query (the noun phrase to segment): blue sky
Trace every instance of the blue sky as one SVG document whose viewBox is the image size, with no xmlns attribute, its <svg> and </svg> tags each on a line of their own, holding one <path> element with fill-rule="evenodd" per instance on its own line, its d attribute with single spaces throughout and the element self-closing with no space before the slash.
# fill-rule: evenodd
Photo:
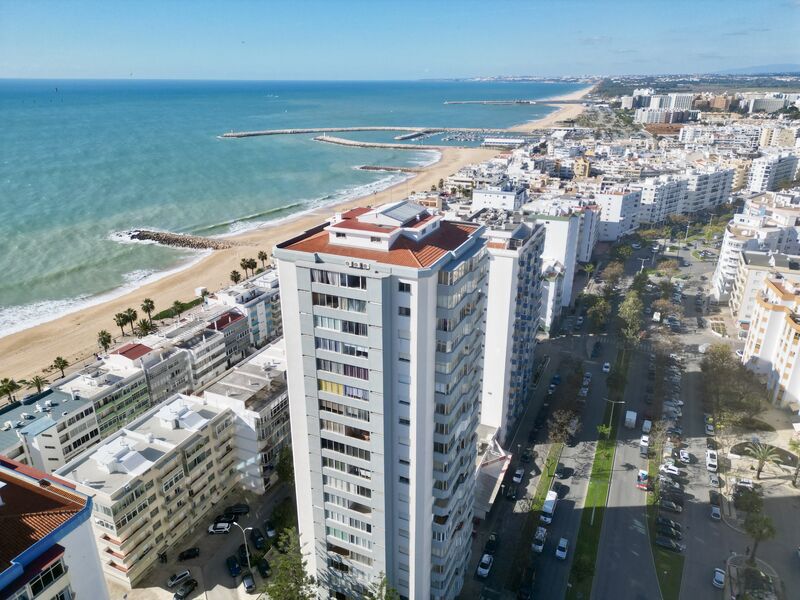
<svg viewBox="0 0 800 600">
<path fill-rule="evenodd" d="M 0 0 L 0 77 L 73 78 L 300 79 L 405 79 L 502 75 L 558 75 L 702 72 L 777 63 L 800 63 L 800 0 L 669 0 L 604 1 L 600 0 L 503 0 L 417 1 L 351 0 L 259 2 L 254 0 L 205 1 L 201 0 L 71 1 Z"/>
</svg>

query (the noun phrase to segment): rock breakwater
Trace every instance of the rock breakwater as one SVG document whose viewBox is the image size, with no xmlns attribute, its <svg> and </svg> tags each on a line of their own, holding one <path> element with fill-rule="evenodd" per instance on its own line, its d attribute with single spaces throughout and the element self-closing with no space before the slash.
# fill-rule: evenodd
<svg viewBox="0 0 800 600">
<path fill-rule="evenodd" d="M 162 245 L 199 250 L 219 250 L 233 247 L 238 244 L 230 240 L 211 238 L 187 234 L 182 234 L 167 232 L 142 229 L 138 229 L 122 233 L 122 237 L 130 241 L 150 242 Z"/>
</svg>

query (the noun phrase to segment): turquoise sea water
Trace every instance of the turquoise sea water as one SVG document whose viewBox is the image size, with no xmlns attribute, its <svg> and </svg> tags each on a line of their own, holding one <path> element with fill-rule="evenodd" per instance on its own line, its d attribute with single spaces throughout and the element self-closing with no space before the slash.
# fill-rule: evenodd
<svg viewBox="0 0 800 600">
<path fill-rule="evenodd" d="M 347 148 L 313 142 L 310 136 L 283 136 L 229 140 L 216 137 L 225 131 L 275 128 L 380 125 L 476 127 L 503 127 L 543 116 L 553 109 L 545 106 L 443 105 L 444 100 L 542 98 L 567 93 L 580 86 L 568 84 L 445 82 L 190 82 L 144 81 L 0 81 L 0 193 L 0 335 L 8 334 L 124 291 L 197 258 L 196 253 L 144 244 L 122 244 L 111 237 L 115 232 L 141 227 L 220 236 L 247 228 L 263 226 L 297 212 L 385 187 L 402 176 L 354 170 L 361 164 L 419 165 L 436 158 L 430 152 Z"/>
</svg>

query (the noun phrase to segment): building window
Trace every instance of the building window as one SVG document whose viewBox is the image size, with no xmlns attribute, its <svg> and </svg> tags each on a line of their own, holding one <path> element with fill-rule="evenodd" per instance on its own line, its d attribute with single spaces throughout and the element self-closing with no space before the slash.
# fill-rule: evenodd
<svg viewBox="0 0 800 600">
<path fill-rule="evenodd" d="M 376 243 L 380 243 L 381 241 L 381 237 L 371 236 L 370 239 L 371 242 Z"/>
<path fill-rule="evenodd" d="M 401 316 L 410 316 L 411 314 L 411 309 L 408 307 L 404 307 L 402 306 L 398 308 L 398 314 Z"/>
<path fill-rule="evenodd" d="M 63 564 L 61 560 L 58 560 L 32 580 L 30 584 L 31 591 L 34 597 L 38 596 L 40 594 L 47 588 L 60 578 L 65 572 Z"/>
<path fill-rule="evenodd" d="M 409 283 L 403 282 L 399 282 L 398 287 L 398 291 L 402 293 L 410 293 L 411 291 L 411 284 Z"/>
</svg>

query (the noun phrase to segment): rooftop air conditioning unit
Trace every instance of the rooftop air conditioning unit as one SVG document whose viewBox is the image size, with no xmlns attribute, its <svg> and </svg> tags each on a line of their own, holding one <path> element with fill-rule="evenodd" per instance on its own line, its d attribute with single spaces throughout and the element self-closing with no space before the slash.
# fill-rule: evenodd
<svg viewBox="0 0 800 600">
<path fill-rule="evenodd" d="M 5 421 L 5 422 L 0 430 L 5 431 L 6 431 L 10 430 L 13 426 L 13 422 L 11 421 Z"/>
</svg>

